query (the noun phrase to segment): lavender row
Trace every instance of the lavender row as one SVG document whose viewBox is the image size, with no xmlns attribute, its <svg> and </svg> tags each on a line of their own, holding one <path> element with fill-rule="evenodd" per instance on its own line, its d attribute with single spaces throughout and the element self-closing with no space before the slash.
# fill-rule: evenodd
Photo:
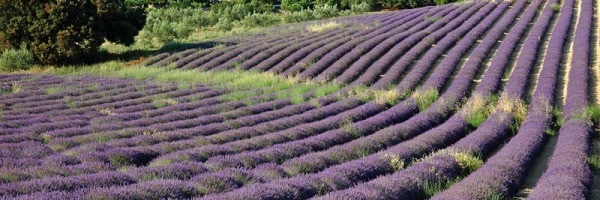
<svg viewBox="0 0 600 200">
<path fill-rule="evenodd" d="M 353 108 L 359 105 L 357 100 L 349 100 L 344 103 L 334 104 L 324 109 L 315 111 L 308 114 L 295 117 L 283 118 L 283 119 L 237 130 L 233 130 L 228 132 L 224 132 L 207 138 L 212 143 L 229 143 L 236 140 L 247 138 L 251 141 L 254 137 L 264 135 L 265 138 L 274 135 L 272 131 L 282 131 L 292 133 L 298 132 L 302 126 L 307 127 L 313 127 L 308 125 L 304 125 L 293 127 L 290 125 L 297 125 L 301 123 L 309 122 L 313 124 L 320 122 L 312 120 L 319 120 L 328 116 L 326 115 L 319 116 L 320 112 L 340 115 L 349 115 L 340 113 L 356 113 L 356 111 L 352 112 L 352 110 L 346 112 L 347 107 Z M 201 147 L 193 149 L 185 150 L 189 155 L 197 155 L 200 150 L 205 149 L 209 150 L 214 148 L 210 147 Z M 164 156 L 167 157 L 176 157 L 184 152 L 176 151 Z M 242 148 L 242 144 L 253 144 L 249 142 L 238 142 L 238 146 Z M 322 126 L 327 127 L 333 124 L 319 123 Z M 319 130 L 318 127 L 314 127 L 313 130 Z M 313 119 L 312 116 L 318 117 Z"/>
<path fill-rule="evenodd" d="M 335 80 L 346 83 L 349 83 L 362 73 L 365 68 L 369 67 L 369 65 L 374 65 L 378 67 L 386 67 L 390 63 L 384 64 L 377 63 L 371 64 L 374 62 L 378 62 L 383 53 L 386 53 L 386 56 L 392 54 L 399 54 L 394 50 L 400 46 L 410 46 L 406 40 L 412 38 L 411 36 L 415 34 L 417 31 L 424 32 L 423 29 L 426 28 L 426 30 L 431 30 L 433 25 L 429 26 L 432 22 L 420 23 L 420 27 L 415 26 L 408 31 L 401 34 L 397 34 L 384 40 L 372 50 L 370 51 L 355 62 L 338 77 Z M 375 76 L 379 76 L 381 72 L 377 73 L 371 75 Z M 433 19 L 437 16 L 432 16 Z"/>
<path fill-rule="evenodd" d="M 352 30 L 352 26 L 357 23 L 369 23 L 377 19 L 376 16 L 372 16 L 368 17 L 362 18 L 360 20 L 354 21 L 351 23 L 343 23 L 341 27 L 330 30 L 325 31 L 324 33 L 312 34 L 306 39 L 296 42 L 292 43 L 291 41 L 276 46 L 264 51 L 252 50 L 256 53 L 251 53 L 250 55 L 256 54 L 257 55 L 239 65 L 239 69 L 245 69 L 256 68 L 256 65 L 268 58 L 281 60 L 284 57 L 288 55 L 299 48 L 324 39 L 338 38 L 344 34 L 356 33 L 359 30 Z M 269 66 L 264 66 L 264 64 L 261 68 L 271 67 Z M 224 66 L 228 69 L 230 67 Z M 283 52 L 282 50 L 285 48 Z"/>
<path fill-rule="evenodd" d="M 243 43 L 224 47 L 221 49 L 217 49 L 182 66 L 181 69 L 194 69 L 199 67 L 220 56 L 221 56 L 226 53 L 239 48 L 240 49 L 245 49 L 250 48 L 254 45 L 262 43 L 264 43 L 276 40 L 276 39 L 269 37 L 260 37 L 260 39 L 251 40 L 250 42 Z"/>
<path fill-rule="evenodd" d="M 474 172 L 459 183 L 454 185 L 449 189 L 439 195 L 440 199 L 453 197 L 476 198 L 488 198 L 492 195 L 510 196 L 515 193 L 518 186 L 526 175 L 527 171 L 537 154 L 542 148 L 546 138 L 545 131 L 547 124 L 551 119 L 546 102 L 534 102 L 527 116 L 517 134 L 497 153 L 486 162 L 481 168 Z M 551 19 L 554 12 L 548 4 L 544 9 L 536 25 L 526 41 L 538 41 L 539 35 L 545 31 L 547 25 Z M 514 95 L 518 98 L 525 93 L 519 89 L 526 87 L 521 86 L 515 86 L 512 84 L 522 84 L 527 81 L 510 81 L 506 88 L 509 95 Z M 527 74 L 512 75 L 511 78 L 519 79 L 529 76 L 527 70 L 519 69 L 529 67 L 517 64 L 515 71 L 522 71 Z M 472 188 L 475 184 L 480 185 L 476 189 Z M 566 15 L 562 16 L 568 19 L 570 16 Z M 505 173 L 508 169 L 512 173 Z M 532 52 L 535 56 L 538 53 Z M 523 60 L 526 63 L 531 61 Z M 528 55 L 522 55 L 527 58 Z"/>
<path fill-rule="evenodd" d="M 259 71 L 264 71 L 268 70 L 271 71 L 280 72 L 283 66 L 288 66 L 292 65 L 292 62 L 296 61 L 305 56 L 309 53 L 320 47 L 322 47 L 333 42 L 346 40 L 359 33 L 361 29 L 354 27 L 349 27 L 349 31 L 344 32 L 344 34 L 339 34 L 333 37 L 329 37 L 324 40 L 318 40 L 314 42 L 305 42 L 296 44 L 280 52 L 257 64 L 245 67 L 243 63 L 241 67 Z M 375 18 L 362 21 L 368 24 L 373 23 L 373 21 L 380 21 L 383 23 L 385 23 L 396 15 L 387 15 L 389 16 Z"/>
<path fill-rule="evenodd" d="M 452 25 L 445 26 L 436 33 L 423 40 L 426 42 L 429 41 L 435 41 L 444 36 L 436 45 L 435 47 L 431 48 L 420 58 L 418 62 L 408 74 L 403 79 L 398 85 L 396 89 L 403 93 L 413 90 L 418 85 L 429 70 L 435 67 L 435 63 L 445 50 L 449 48 L 457 38 L 452 35 L 443 36 L 448 32 L 459 25 L 473 25 L 479 21 L 475 19 L 481 19 L 481 16 L 486 14 L 495 7 L 495 4 L 488 4 L 477 13 L 475 18 L 470 18 L 470 24 L 463 23 L 470 15 L 459 17 L 457 21 L 453 21 Z M 434 73 L 439 73 L 446 77 L 449 73 L 441 73 L 444 71 L 436 69 Z M 455 30 L 465 33 L 469 29 L 459 29 Z"/>
<path fill-rule="evenodd" d="M 320 160 L 319 157 L 308 157 L 304 160 L 311 160 L 311 163 L 315 163 L 315 162 L 315 159 Z M 331 162 L 331 160 L 324 162 L 323 161 L 319 162 L 316 162 L 316 163 L 323 164 L 328 163 L 326 162 Z M 388 138 L 384 138 L 376 141 L 387 141 Z M 306 161 L 305 163 L 301 163 L 298 165 L 294 165 L 297 166 L 301 166 L 302 164 L 306 164 Z M 382 169 L 376 167 L 372 169 Z M 374 163 L 372 162 L 362 162 L 365 163 Z M 356 172 L 359 173 L 364 174 L 364 172 Z M 364 148 L 357 148 L 360 149 L 366 149 Z M 355 164 L 354 166 L 360 166 Z M 367 168 L 370 169 L 371 169 L 371 167 Z M 337 171 L 340 171 L 338 168 Z M 347 181 L 350 182 L 354 182 L 352 181 Z M 341 156 L 337 156 L 339 158 Z M 333 156 L 333 157 L 337 157 L 335 156 Z M 448 123 L 451 124 L 453 123 Z M 411 126 L 406 126 L 409 127 Z M 308 165 L 311 166 L 313 165 Z M 332 170 L 335 171 L 337 170 Z M 404 133 L 406 133 L 405 131 Z M 382 166 L 384 166 L 383 164 Z"/>
<path fill-rule="evenodd" d="M 209 70 L 222 64 L 229 62 L 238 58 L 244 53 L 254 48 L 261 47 L 265 44 L 278 44 L 283 43 L 287 41 L 301 38 L 301 36 L 295 35 L 283 35 L 285 36 L 273 37 L 266 40 L 261 43 L 253 45 L 246 45 L 242 47 L 237 47 L 228 51 L 225 53 L 211 60 L 200 65 L 194 69 L 205 70 Z"/>
<path fill-rule="evenodd" d="M 378 138 L 380 139 L 372 140 L 369 142 L 362 142 L 368 146 L 356 146 L 356 148 L 346 148 L 342 151 L 339 151 L 339 155 L 333 154 L 323 154 L 319 156 L 306 157 L 304 160 L 312 162 L 303 162 L 296 165 L 288 165 L 292 167 L 295 166 L 309 166 L 308 168 L 314 167 L 315 169 L 327 167 L 327 163 L 330 163 L 335 160 L 328 159 L 323 161 L 324 158 L 344 158 L 345 155 L 349 157 L 356 156 L 362 154 L 369 154 L 369 151 L 376 151 L 376 149 L 371 149 L 375 146 L 376 147 L 378 146 L 373 144 L 377 141 L 380 143 L 384 143 L 390 140 L 392 138 Z M 241 194 L 248 191 L 256 189 L 256 188 L 249 186 L 253 189 L 246 190 L 244 189 L 236 194 Z M 292 173 L 305 172 L 307 171 L 299 171 L 293 172 L 294 168 L 288 168 Z M 290 183 L 298 180 L 303 180 L 300 178 L 287 182 L 286 180 L 285 184 L 290 184 Z M 353 180 L 345 180 L 341 183 L 345 182 L 350 183 L 355 181 Z M 353 164 L 354 169 L 356 169 L 356 166 L 361 166 L 357 164 Z M 351 149 L 362 149 L 360 152 Z M 362 162 L 358 164 L 371 163 L 373 162 Z M 338 171 L 341 169 L 331 170 L 330 172 Z M 406 134 L 406 131 L 398 131 L 403 133 L 403 135 Z M 362 175 L 366 172 L 356 172 Z M 299 169 L 306 170 L 306 167 L 302 168 L 295 168 Z M 357 152 L 353 154 L 347 154 L 351 152 Z M 307 190 L 303 186 L 301 190 Z M 285 194 L 285 192 L 281 191 L 276 192 L 280 192 Z M 328 178 L 327 180 L 332 180 L 332 178 Z M 280 182 L 272 184 L 281 184 Z M 269 184 L 265 187 L 269 187 L 271 184 Z M 374 171 L 370 171 L 367 175 Z M 272 195 L 272 192 L 267 193 Z M 227 197 L 234 197 L 232 196 L 224 196 Z M 380 166 L 386 166 L 385 164 Z M 444 131 L 440 133 L 445 133 Z M 349 185 L 345 186 L 348 187 Z M 389 167 L 386 168 L 389 169 Z M 297 182 L 303 182 L 299 181 Z"/>
<path fill-rule="evenodd" d="M 281 63 L 274 67 L 275 72 L 279 71 L 283 71 L 281 74 L 285 76 L 290 76 L 298 74 L 308 68 L 312 65 L 319 60 L 327 59 L 323 56 L 329 55 L 329 57 L 338 57 L 343 56 L 338 54 L 329 54 L 336 49 L 348 43 L 349 39 L 344 39 L 344 40 L 333 42 L 311 52 L 300 60 L 295 62 L 287 62 L 286 65 L 281 65 Z M 408 22 L 420 16 L 436 13 L 433 10 L 428 12 L 416 11 L 412 11 L 405 16 L 398 16 L 402 18 L 397 20 L 378 26 L 379 28 L 373 31 L 367 30 L 360 32 L 351 37 L 357 39 L 355 38 L 363 39 L 367 37 L 372 37 L 375 35 L 387 32 L 400 25 Z M 289 64 L 294 64 L 290 67 Z M 451 7 L 445 9 L 452 9 Z"/>
<path fill-rule="evenodd" d="M 364 28 L 366 29 L 345 37 L 335 40 L 324 45 L 319 45 L 313 44 L 296 52 L 283 60 L 279 63 L 269 70 L 276 73 L 280 73 L 285 76 L 294 76 L 300 72 L 307 68 L 320 58 L 334 49 L 345 44 L 353 38 L 361 38 L 370 33 L 369 28 Z M 375 31 L 389 30 L 391 28 L 388 24 L 396 24 L 392 21 L 400 20 L 405 22 L 414 15 L 423 14 L 423 12 L 417 11 L 408 11 L 410 12 L 397 14 L 390 19 L 383 21 L 383 25 L 376 25 Z"/>
<path fill-rule="evenodd" d="M 588 100 L 589 76 L 590 55 L 592 26 L 594 10 L 593 11 L 594 2 L 590 0 L 582 0 L 580 6 L 580 15 L 577 25 L 573 42 L 573 53 L 571 67 L 569 74 L 566 99 L 563 119 L 565 123 L 560 129 L 557 143 L 551 159 L 546 170 L 536 186 L 534 191 L 531 195 L 531 199 L 559 198 L 581 199 L 585 199 L 592 183 L 592 175 L 587 161 L 590 148 L 590 141 L 592 132 L 589 119 L 578 119 L 577 115 L 582 115 L 585 107 L 589 101 Z"/>
<path fill-rule="evenodd" d="M 397 136 L 388 138 L 385 132 L 381 133 L 375 133 L 375 138 L 377 138 L 379 134 L 383 139 L 374 139 L 377 141 L 386 141 L 378 144 L 368 140 L 364 140 L 367 142 L 360 142 L 361 139 L 348 143 L 347 146 L 342 146 L 330 149 L 330 150 L 304 158 L 305 162 L 293 164 L 296 166 L 308 165 L 307 160 L 314 163 L 323 162 L 322 166 L 325 167 L 347 159 L 360 157 L 360 154 L 364 154 L 366 152 L 358 152 L 350 149 L 369 149 L 369 151 L 376 151 L 383 147 L 389 146 L 407 137 L 409 138 L 413 135 L 419 133 L 419 131 L 424 129 L 416 128 L 412 128 L 413 127 L 418 127 L 430 125 L 429 123 L 436 123 L 434 122 L 444 115 L 434 115 L 432 111 L 424 117 L 418 115 L 399 125 L 393 126 L 394 127 L 400 127 L 404 126 L 409 128 L 400 128 L 400 130 L 391 129 L 392 131 L 387 132 L 402 132 L 403 134 L 401 137 Z M 339 159 L 335 162 L 322 160 L 318 157 L 324 158 L 337 157 L 342 157 L 346 159 Z M 499 9 L 498 13 L 489 17 L 496 18 L 502 13 L 503 9 Z M 353 145 L 362 145 L 362 143 L 368 144 L 369 143 L 373 143 L 360 148 Z M 448 123 L 448 127 L 452 125 L 452 123 Z M 352 154 L 348 152 L 356 152 Z M 323 163 L 329 163 L 327 165 Z M 436 110 L 436 112 L 441 110 Z M 442 110 L 441 112 L 446 112 Z"/>
<path fill-rule="evenodd" d="M 149 65 L 146 66 L 151 67 L 156 67 L 167 66 L 167 65 L 172 63 L 179 59 L 181 59 L 192 54 L 197 53 L 198 50 L 196 49 L 189 49 L 187 50 L 172 54 L 169 56 L 153 64 Z"/>
<path fill-rule="evenodd" d="M 376 36 L 366 40 L 355 46 L 348 46 L 351 50 L 324 70 L 318 74 L 305 74 L 311 70 L 310 68 L 301 74 L 301 77 L 309 77 L 316 76 L 322 80 L 329 80 L 333 79 L 350 67 L 354 66 L 354 63 L 359 64 L 357 60 L 364 64 L 366 61 L 359 59 L 372 52 L 377 52 L 377 50 L 372 50 L 377 46 L 391 37 L 405 37 L 410 34 L 423 29 L 427 27 L 434 22 L 426 20 L 424 21 L 416 21 L 414 20 L 409 23 L 405 23 L 391 31 Z M 438 13 L 431 17 L 441 17 L 445 13 Z M 339 48 L 335 51 L 341 52 L 345 50 Z M 400 42 L 396 40 L 394 44 Z M 384 50 L 379 50 L 380 52 Z"/>
<path fill-rule="evenodd" d="M 387 36 L 403 32 L 408 28 L 415 25 L 420 22 L 423 23 L 428 23 L 428 21 L 424 21 L 413 19 L 411 21 L 404 23 L 400 26 L 396 26 L 392 29 L 381 33 L 375 32 L 354 40 L 357 40 L 338 47 L 327 54 L 304 71 L 299 76 L 304 79 L 315 77 L 322 72 L 326 71 L 337 70 L 340 68 L 347 67 L 351 62 L 355 61 L 360 54 L 364 53 L 377 44 L 372 41 L 382 41 Z M 442 16 L 444 13 L 436 13 L 435 16 Z M 458 13 L 458 11 L 454 11 L 454 13 Z"/>
<path fill-rule="evenodd" d="M 44 182 L 38 182 L 41 180 L 35 180 L 31 181 L 15 183 L 12 183 L 8 185 L 6 185 L 6 190 L 4 191 L 20 191 L 17 193 L 31 193 L 30 188 L 40 188 L 45 187 L 43 183 Z M 76 177 L 68 178 L 51 178 L 41 179 L 44 180 L 51 180 L 55 182 L 57 181 L 62 182 L 66 185 L 68 185 L 68 183 L 74 184 L 73 180 L 77 180 L 79 176 L 74 176 Z M 349 116 L 354 116 L 365 110 L 359 109 L 355 109 L 354 114 L 349 114 Z M 115 153 L 117 153 L 122 152 L 119 150 L 115 150 L 107 152 L 107 154 L 110 154 L 115 155 Z M 49 189 L 52 190 L 70 190 L 70 188 L 68 188 L 58 187 L 54 189 Z M 27 191 L 22 191 L 21 186 L 24 186 L 22 185 L 27 185 L 28 187 Z M 130 153 L 123 152 L 121 153 L 130 154 L 132 153 L 137 154 L 135 151 L 127 151 Z M 114 179 L 116 182 L 116 180 L 123 181 L 123 179 L 128 179 L 121 176 L 121 178 L 119 179 Z M 85 187 L 85 184 L 83 184 L 79 187 Z M 94 186 L 94 184 L 89 184 L 90 186 Z M 87 175 L 90 176 L 95 176 L 93 175 Z M 15 189 L 10 189 L 12 188 L 17 188 Z M 95 183 L 98 184 L 100 183 Z"/>
<path fill-rule="evenodd" d="M 374 84 L 371 88 L 380 89 L 384 89 L 398 80 L 403 73 L 411 66 L 414 60 L 418 60 L 418 55 L 420 54 L 433 44 L 427 41 L 437 42 L 444 34 L 452 30 L 448 28 L 434 29 L 442 25 L 451 23 L 451 20 L 455 18 L 461 14 L 462 21 L 466 20 L 464 13 L 465 12 L 473 13 L 484 5 L 480 3 L 472 6 L 468 7 L 463 7 L 458 13 L 453 13 L 451 17 L 447 15 L 436 22 L 437 26 L 422 32 L 416 34 L 407 40 L 409 41 L 405 47 L 410 48 L 410 49 L 407 53 L 406 50 L 402 51 L 403 55 L 389 67 L 388 71 L 383 74 L 381 79 Z M 455 27 L 460 24 L 456 20 L 451 26 Z M 466 12 L 466 8 L 470 8 Z M 427 34 L 431 32 L 434 34 Z M 417 41 L 419 42 L 415 45 L 414 45 Z M 411 62 L 404 62 L 409 60 Z"/>
</svg>

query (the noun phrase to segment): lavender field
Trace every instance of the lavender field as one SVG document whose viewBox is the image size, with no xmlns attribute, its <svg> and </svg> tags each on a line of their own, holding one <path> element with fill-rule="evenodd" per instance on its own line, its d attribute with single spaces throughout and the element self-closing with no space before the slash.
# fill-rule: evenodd
<svg viewBox="0 0 600 200">
<path fill-rule="evenodd" d="M 600 49 L 600 3 L 596 0 L 514 0 L 510 1 L 470 1 L 442 6 L 393 11 L 280 26 L 262 32 L 215 39 L 213 46 L 155 55 L 138 66 L 122 68 L 94 68 L 77 72 L 0 74 L 0 198 L 5 199 L 440 199 L 600 199 Z"/>
</svg>

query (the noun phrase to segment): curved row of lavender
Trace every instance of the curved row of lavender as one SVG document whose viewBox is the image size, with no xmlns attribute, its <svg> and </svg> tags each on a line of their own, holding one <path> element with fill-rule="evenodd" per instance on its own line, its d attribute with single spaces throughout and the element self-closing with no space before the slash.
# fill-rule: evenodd
<svg viewBox="0 0 600 200">
<path fill-rule="evenodd" d="M 216 85 L 190 85 L 86 76 L 0 75 L 0 195 L 4 198 L 31 199 L 183 199 L 192 198 L 223 199 L 303 199 L 312 197 L 330 199 L 469 199 L 509 197 L 515 194 L 546 139 L 545 130 L 552 119 L 550 113 L 558 85 L 560 62 L 563 57 L 569 30 L 577 28 L 574 38 L 575 51 L 568 86 L 565 121 L 554 156 L 531 197 L 535 199 L 570 198 L 585 198 L 592 179 L 586 161 L 590 135 L 589 122 L 581 119 L 583 109 L 587 104 L 587 90 L 575 89 L 589 86 L 587 81 L 593 4 L 591 0 L 582 1 L 580 18 L 574 19 L 575 0 L 518 0 L 514 2 L 475 2 L 367 15 L 285 26 L 279 34 L 265 33 L 224 39 L 219 47 L 158 55 L 145 61 L 147 66 L 207 70 L 244 70 L 267 71 L 323 82 L 330 81 L 349 83 L 340 93 L 365 85 L 373 90 L 389 89 L 408 96 L 393 105 L 353 98 L 340 99 L 334 94 L 297 104 L 276 97 L 292 88 L 266 93 L 253 90 L 228 90 Z M 529 112 L 518 131 L 512 138 L 510 132 L 517 120 L 509 110 L 498 109 L 479 126 L 469 124 L 466 114 L 470 108 L 464 105 L 478 99 L 487 99 L 499 92 L 507 99 L 532 99 Z M 435 91 L 441 96 L 426 107 L 422 107 L 418 94 Z M 461 159 L 465 156 L 477 156 L 486 161 L 479 169 L 466 165 Z M 333 22 L 336 28 L 312 32 L 305 27 Z M 444 185 L 453 181 L 460 181 L 439 194 L 430 192 L 432 185 Z M 231 101 L 226 96 L 237 93 L 258 93 L 262 95 Z M 536 63 L 542 63 L 538 80 L 533 79 Z M 551 38 L 544 53 L 541 38 Z M 312 99 L 315 91 L 305 91 L 304 99 Z M 527 88 L 535 88 L 534 96 L 528 97 Z M 579 21 L 578 27 L 570 24 L 572 19 Z M 561 6 L 559 13 L 552 7 Z"/>
<path fill-rule="evenodd" d="M 584 115 L 585 109 L 589 102 L 590 94 L 588 93 L 590 87 L 589 82 L 590 57 L 594 4 L 599 4 L 589 0 L 582 0 L 580 4 L 580 16 L 578 20 L 573 43 L 573 54 L 569 76 L 566 98 L 563 116 L 564 123 L 560 130 L 557 144 L 547 168 L 534 190 L 531 199 L 565 198 L 580 199 L 585 199 L 591 186 L 592 180 L 592 175 L 587 162 L 590 149 L 590 141 L 592 130 L 589 119 L 578 115 Z"/>
</svg>

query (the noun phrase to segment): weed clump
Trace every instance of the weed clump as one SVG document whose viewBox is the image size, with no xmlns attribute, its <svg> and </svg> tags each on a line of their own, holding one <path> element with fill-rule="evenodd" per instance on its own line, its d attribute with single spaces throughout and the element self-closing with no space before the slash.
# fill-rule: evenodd
<svg viewBox="0 0 600 200">
<path fill-rule="evenodd" d="M 498 95 L 492 95 L 485 97 L 482 95 L 476 93 L 464 104 L 462 109 L 459 114 L 467 121 L 467 123 L 473 127 L 477 127 L 483 123 L 494 111 L 494 107 L 498 104 Z"/>
<path fill-rule="evenodd" d="M 413 97 L 420 111 L 423 111 L 430 107 L 439 97 L 439 93 L 437 90 L 433 89 L 428 89 L 424 91 L 417 90 L 413 95 Z"/>
</svg>

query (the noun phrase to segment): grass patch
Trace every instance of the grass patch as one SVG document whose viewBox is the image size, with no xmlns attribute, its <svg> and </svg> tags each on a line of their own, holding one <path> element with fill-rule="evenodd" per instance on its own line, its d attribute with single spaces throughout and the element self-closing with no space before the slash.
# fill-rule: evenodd
<svg viewBox="0 0 600 200">
<path fill-rule="evenodd" d="M 21 83 L 20 83 L 16 81 L 12 81 L 10 87 L 10 89 L 0 89 L 0 94 L 4 94 L 17 93 L 23 90 Z"/>
<path fill-rule="evenodd" d="M 592 122 L 597 123 L 600 121 L 600 106 L 596 105 L 590 105 L 585 108 L 585 112 L 588 117 Z"/>
<path fill-rule="evenodd" d="M 597 174 L 600 174 L 600 155 L 592 155 L 588 160 L 588 162 L 592 171 Z"/>
<path fill-rule="evenodd" d="M 325 84 L 327 85 L 322 85 L 322 86 L 317 88 L 314 95 L 316 98 L 323 97 L 333 93 L 339 90 L 342 86 L 339 84 Z"/>
<path fill-rule="evenodd" d="M 44 89 L 45 93 L 51 95 L 49 94 L 54 94 L 62 92 L 69 90 L 69 88 L 60 86 L 55 86 L 57 87 L 49 87 Z"/>
<path fill-rule="evenodd" d="M 320 33 L 320 32 L 332 29 L 337 28 L 341 26 L 340 24 L 334 21 L 330 22 L 310 25 L 307 27 L 307 30 L 311 32 Z"/>
<path fill-rule="evenodd" d="M 574 113 L 571 117 L 571 119 L 577 119 L 589 121 L 595 124 L 598 124 L 596 123 L 600 122 L 600 106 L 596 105 L 588 105 L 582 111 Z"/>
<path fill-rule="evenodd" d="M 481 95 L 476 93 L 464 104 L 461 110 L 460 115 L 466 120 L 468 124 L 475 128 L 480 126 L 493 112 L 497 104 L 499 96 L 497 95 L 492 95 L 485 97 Z"/>
<path fill-rule="evenodd" d="M 556 127 L 561 127 L 563 123 L 563 114 L 562 110 L 558 109 L 559 108 L 554 108 L 552 111 L 552 115 L 554 119 L 553 121 L 554 123 L 552 124 Z"/>
<path fill-rule="evenodd" d="M 353 120 L 350 118 L 345 118 L 341 123 L 339 129 L 343 131 L 345 131 L 349 133 L 355 137 L 356 138 L 360 137 L 362 135 L 357 129 L 353 127 Z"/>
<path fill-rule="evenodd" d="M 179 102 L 176 100 L 171 98 L 163 97 L 160 96 L 158 97 L 153 98 L 152 103 L 154 106 L 155 107 L 159 109 L 164 107 L 169 106 L 177 105 Z"/>
<path fill-rule="evenodd" d="M 551 6 L 553 10 L 553 11 L 558 12 L 561 10 L 561 5 L 557 3 L 553 3 Z"/>
<path fill-rule="evenodd" d="M 478 169 L 483 165 L 483 161 L 480 157 L 466 153 L 460 152 L 451 152 L 451 153 L 456 159 L 461 166 L 463 170 L 463 174 L 469 174 L 474 171 Z"/>
<path fill-rule="evenodd" d="M 518 98 L 512 97 L 505 93 L 502 93 L 499 99 L 496 107 L 494 112 L 503 112 L 509 114 L 513 117 L 515 121 L 511 126 L 511 133 L 516 134 L 520 126 L 527 116 L 528 108 L 527 104 L 522 100 Z M 548 104 L 544 104 L 543 112 L 550 114 L 552 111 Z"/>
<path fill-rule="evenodd" d="M 454 184 L 461 181 L 465 177 L 474 171 L 480 168 L 483 164 L 483 160 L 478 156 L 470 154 L 465 152 L 461 152 L 457 151 L 444 149 L 438 151 L 432 152 L 425 156 L 420 158 L 416 158 L 412 160 L 409 166 L 415 165 L 430 159 L 435 159 L 436 156 L 452 156 L 460 166 L 462 170 L 460 174 L 453 179 L 445 180 L 443 178 L 430 181 L 425 181 L 421 188 L 424 196 L 423 199 L 428 199 L 440 192 L 448 188 Z M 394 158 L 394 155 L 384 155 L 386 159 L 391 161 L 398 158 Z M 436 170 L 434 167 L 432 170 Z"/>
<path fill-rule="evenodd" d="M 108 108 L 99 108 L 95 110 L 102 114 L 108 116 L 113 116 L 117 114 L 115 113 L 110 109 Z"/>
<path fill-rule="evenodd" d="M 398 91 L 394 89 L 386 90 L 374 90 L 369 88 L 365 86 L 358 86 L 349 90 L 346 97 L 350 97 L 359 99 L 363 102 L 369 102 L 373 101 L 381 105 L 394 105 L 399 103 L 403 98 L 403 97 Z"/>
<path fill-rule="evenodd" d="M 399 155 L 393 154 L 384 154 L 383 156 L 385 160 L 387 160 L 392 168 L 396 171 L 398 171 L 404 168 L 406 164 L 403 158 L 402 160 Z"/>
<path fill-rule="evenodd" d="M 311 105 L 317 108 L 321 107 L 322 106 L 320 102 L 316 99 L 312 99 L 309 101 L 310 105 Z"/>
<path fill-rule="evenodd" d="M 63 99 L 66 105 L 71 109 L 73 109 L 77 107 L 78 106 L 77 102 L 73 99 L 72 98 L 71 96 L 64 96 Z"/>
<path fill-rule="evenodd" d="M 224 100 L 239 100 L 244 99 L 262 94 L 266 94 L 285 90 L 287 91 L 277 94 L 276 98 L 291 98 L 294 103 L 298 103 L 305 102 L 304 94 L 309 91 L 316 90 L 314 98 L 326 96 L 337 91 L 341 88 L 341 84 L 329 83 L 318 83 L 302 80 L 292 77 L 289 78 L 276 75 L 272 73 L 263 73 L 237 70 L 235 71 L 217 71 L 201 72 L 193 70 L 186 71 L 182 70 L 171 70 L 163 68 L 151 68 L 140 66 L 129 66 L 121 62 L 112 61 L 110 62 L 89 66 L 79 67 L 66 67 L 58 68 L 54 67 L 42 68 L 36 68 L 29 71 L 31 73 L 45 73 L 61 75 L 95 75 L 103 77 L 111 77 L 126 78 L 142 80 L 152 80 L 170 82 L 176 82 L 181 85 L 197 83 L 211 85 L 217 88 L 225 88 L 234 91 L 244 91 L 242 92 L 234 92 L 224 95 Z M 258 103 L 261 101 L 253 101 L 252 103 Z"/>
<path fill-rule="evenodd" d="M 436 194 L 448 188 L 454 184 L 459 182 L 463 179 L 461 177 L 457 177 L 453 180 L 440 181 L 434 182 L 426 181 L 424 187 L 424 191 L 425 199 L 428 199 L 432 197 Z"/>
<path fill-rule="evenodd" d="M 88 91 L 93 92 L 97 90 L 98 86 L 98 84 L 96 83 L 92 83 L 94 84 L 89 84 L 86 88 Z"/>
<path fill-rule="evenodd" d="M 10 89 L 0 89 L 0 94 L 8 94 L 12 93 L 12 90 Z"/>
<path fill-rule="evenodd" d="M 413 97 L 420 111 L 423 111 L 430 107 L 439 97 L 439 93 L 437 90 L 433 89 L 428 89 L 424 91 L 418 90 L 413 94 Z"/>
<path fill-rule="evenodd" d="M 424 158 L 413 161 L 414 163 L 423 161 L 424 159 L 428 159 L 436 155 L 444 154 L 453 156 L 462 168 L 462 174 L 458 176 L 453 179 L 448 180 L 430 181 L 426 181 L 423 188 L 425 199 L 429 199 L 440 192 L 448 188 L 454 184 L 459 182 L 465 177 L 469 174 L 478 169 L 483 165 L 483 160 L 479 157 L 468 153 L 445 150 L 441 150 L 430 155 Z"/>
</svg>

